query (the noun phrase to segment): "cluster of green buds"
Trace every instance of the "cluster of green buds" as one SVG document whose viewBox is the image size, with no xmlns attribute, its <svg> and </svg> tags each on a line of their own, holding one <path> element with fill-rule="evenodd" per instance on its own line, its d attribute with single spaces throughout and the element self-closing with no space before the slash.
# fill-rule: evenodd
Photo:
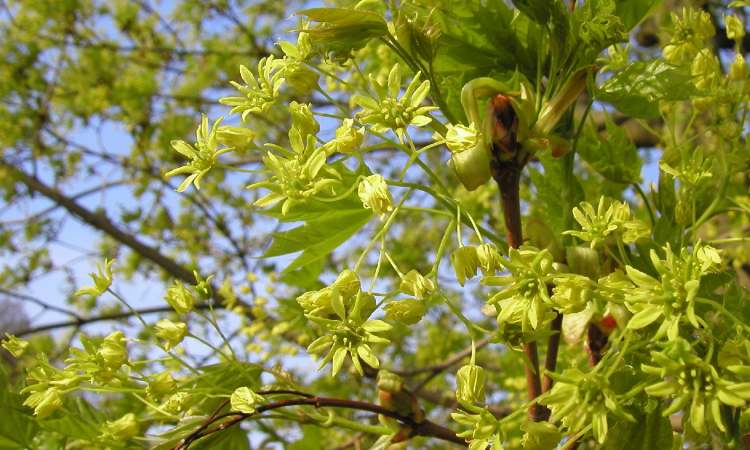
<svg viewBox="0 0 750 450">
<path fill-rule="evenodd" d="M 34 408 L 34 414 L 41 419 L 48 417 L 63 406 L 63 398 L 66 393 L 74 391 L 84 382 L 94 385 L 101 385 L 114 386 L 128 382 L 128 375 L 119 369 L 128 362 L 128 355 L 125 335 L 120 331 L 116 331 L 101 339 L 92 339 L 85 335 L 81 335 L 80 339 L 83 349 L 72 348 L 70 357 L 65 360 L 66 366 L 61 369 L 50 364 L 45 355 L 39 355 L 35 365 L 27 370 L 27 386 L 21 390 L 21 394 L 29 394 L 23 405 Z"/>
<path fill-rule="evenodd" d="M 696 328 L 702 328 L 708 324 L 695 313 L 695 301 L 703 276 L 716 271 L 720 267 L 721 259 L 717 250 L 707 245 L 699 244 L 690 250 L 684 248 L 676 255 L 668 244 L 664 249 L 666 259 L 661 259 L 653 249 L 650 254 L 650 259 L 658 274 L 658 278 L 653 277 L 630 266 L 626 266 L 626 272 L 629 279 L 635 286 L 629 289 L 625 301 L 627 308 L 634 314 L 628 323 L 627 329 L 642 329 L 661 319 L 661 322 L 655 335 L 656 339 L 665 335 L 671 340 L 676 339 L 680 331 L 680 324 L 686 321 Z"/>
<path fill-rule="evenodd" d="M 502 265 L 510 272 L 503 276 L 485 276 L 481 283 L 491 286 L 502 286 L 503 290 L 491 296 L 488 303 L 495 306 L 498 311 L 497 321 L 501 328 L 509 324 L 520 324 L 522 333 L 530 333 L 554 318 L 554 313 L 550 307 L 552 303 L 548 290 L 548 285 L 554 280 L 555 272 L 552 255 L 547 249 L 541 250 L 526 245 L 518 249 L 510 249 L 508 259 L 503 261 Z"/>
<path fill-rule="evenodd" d="M 250 113 L 264 113 L 275 103 L 284 82 L 282 67 L 273 55 L 259 60 L 257 70 L 258 74 L 257 78 L 246 66 L 240 65 L 240 75 L 245 85 L 231 81 L 232 86 L 240 92 L 243 96 L 233 96 L 221 98 L 219 102 L 224 105 L 232 106 L 231 114 L 241 113 L 242 120 L 245 121 Z"/>
<path fill-rule="evenodd" d="M 190 175 L 184 179 L 177 189 L 178 192 L 183 192 L 192 182 L 196 189 L 200 189 L 200 180 L 217 164 L 219 156 L 233 150 L 232 146 L 219 149 L 220 144 L 219 137 L 219 129 L 223 118 L 217 119 L 209 130 L 208 117 L 203 114 L 200 125 L 196 131 L 196 142 L 192 145 L 182 140 L 173 140 L 171 144 L 172 148 L 189 160 L 188 164 L 170 171 L 164 175 L 168 177 L 186 173 Z M 233 126 L 233 132 L 229 133 L 232 140 L 236 139 L 236 131 Z M 225 132 L 223 136 L 227 137 Z"/>
<path fill-rule="evenodd" d="M 493 275 L 499 270 L 505 266 L 496 245 L 489 243 L 483 243 L 477 246 L 466 246 L 462 245 L 453 251 L 451 255 L 451 262 L 458 282 L 463 286 L 467 280 L 475 276 L 479 268 L 484 275 Z"/>
<path fill-rule="evenodd" d="M 323 328 L 324 333 L 307 347 L 307 352 L 313 354 L 325 354 L 320 364 L 319 369 L 330 363 L 332 364 L 332 374 L 336 375 L 342 367 L 348 353 L 354 368 L 359 374 L 363 374 L 362 362 L 373 368 L 379 368 L 379 361 L 372 349 L 372 345 L 389 343 L 389 340 L 379 335 L 391 330 L 391 325 L 381 320 L 368 320 L 375 308 L 375 302 L 372 295 L 361 291 L 359 278 L 352 271 L 344 271 L 333 284 L 321 290 L 304 294 L 296 299 L 304 310 L 307 318 Z"/>
<path fill-rule="evenodd" d="M 421 81 L 419 72 L 417 73 L 407 87 L 403 94 L 399 97 L 402 87 L 402 70 L 400 64 L 395 64 L 389 73 L 387 84 L 381 84 L 371 77 L 371 84 L 375 90 L 377 98 L 359 95 L 353 97 L 354 103 L 362 107 L 362 111 L 358 112 L 357 116 L 363 124 L 369 124 L 374 132 L 383 133 L 393 130 L 402 142 L 406 129 L 410 126 L 422 127 L 428 124 L 433 120 L 427 114 L 437 108 L 433 106 L 423 106 L 422 104 L 430 91 L 430 84 L 428 80 Z"/>
<path fill-rule="evenodd" d="M 435 289 L 435 283 L 429 278 L 424 276 L 416 270 L 411 270 L 406 274 L 401 276 L 401 280 L 399 290 L 403 293 L 414 297 L 389 302 L 383 308 L 386 314 L 387 319 L 406 324 L 411 325 L 415 324 L 421 320 L 427 310 L 427 306 L 425 300 L 432 296 Z"/>
<path fill-rule="evenodd" d="M 103 427 L 101 437 L 104 440 L 117 442 L 121 442 L 131 438 L 138 434 L 140 429 L 134 413 L 127 413 L 118 419 L 111 421 L 106 421 Z"/>
<path fill-rule="evenodd" d="M 267 207 L 283 201 L 281 210 L 284 215 L 296 204 L 304 203 L 309 199 L 320 197 L 329 197 L 335 195 L 335 187 L 340 186 L 342 178 L 338 171 L 332 166 L 327 164 L 327 158 L 331 152 L 331 146 L 318 146 L 315 134 L 320 129 L 307 105 L 300 105 L 293 102 L 290 106 L 293 124 L 289 132 L 290 150 L 274 144 L 265 145 L 276 152 L 269 150 L 263 158 L 265 169 L 269 176 L 266 180 L 248 185 L 248 189 L 264 188 L 271 192 L 260 198 L 253 204 L 257 207 Z"/>
<path fill-rule="evenodd" d="M 362 143 L 364 138 L 365 132 L 364 128 L 354 128 L 354 119 L 344 119 L 335 132 L 335 138 L 325 144 L 326 150 L 328 154 L 338 153 L 345 154 L 351 154 L 358 150 Z"/>
<path fill-rule="evenodd" d="M 600 445 L 606 438 L 609 429 L 607 416 L 611 413 L 620 418 L 630 421 L 635 421 L 634 417 L 625 411 L 618 401 L 616 394 L 609 388 L 609 377 L 595 371 L 586 373 L 574 368 L 567 369 L 561 374 L 549 373 L 555 382 L 552 389 L 540 398 L 540 403 L 547 405 L 551 411 L 550 422 L 554 423 L 561 422 L 566 429 L 574 433 L 583 429 L 591 423 L 594 437 Z"/>
<path fill-rule="evenodd" d="M 658 380 L 644 389 L 649 396 L 672 399 L 671 405 L 662 412 L 666 416 L 683 410 L 693 430 L 700 434 L 707 433 L 707 425 L 712 424 L 721 431 L 726 431 L 721 412 L 722 405 L 743 409 L 750 398 L 750 382 L 738 382 L 720 375 L 712 364 L 696 355 L 688 342 L 680 337 L 669 342 L 663 351 L 655 351 L 651 353 L 651 364 L 642 364 L 642 372 L 655 376 Z M 740 374 L 746 376 L 750 373 L 750 366 L 733 365 L 726 368 L 730 376 Z"/>
<path fill-rule="evenodd" d="M 640 238 L 650 235 L 650 229 L 646 223 L 638 219 L 632 219 L 629 206 L 626 202 L 611 201 L 601 196 L 596 209 L 589 202 L 582 202 L 573 209 L 573 216 L 581 227 L 580 231 L 575 230 L 565 231 L 564 234 L 572 235 L 590 244 L 592 249 L 602 243 L 606 244 L 611 237 L 621 240 L 625 243 L 634 243 Z"/>
<path fill-rule="evenodd" d="M 160 319 L 155 326 L 155 335 L 162 340 L 162 345 L 167 352 L 181 343 L 187 333 L 187 324 L 180 322 L 176 322 L 166 319 Z"/>
</svg>

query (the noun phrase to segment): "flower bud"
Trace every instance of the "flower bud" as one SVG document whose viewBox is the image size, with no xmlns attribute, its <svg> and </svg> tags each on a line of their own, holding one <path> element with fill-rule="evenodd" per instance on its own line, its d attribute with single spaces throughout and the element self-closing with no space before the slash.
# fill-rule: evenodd
<svg viewBox="0 0 750 450">
<path fill-rule="evenodd" d="M 123 441 L 131 438 L 138 434 L 139 429 L 135 414 L 129 413 L 114 421 L 107 421 L 104 426 L 103 435 L 106 438 Z"/>
<path fill-rule="evenodd" d="M 177 392 L 169 397 L 162 407 L 165 411 L 172 414 L 176 414 L 183 411 L 187 410 L 189 405 L 188 405 L 190 398 L 189 394 L 186 392 Z"/>
<path fill-rule="evenodd" d="M 477 269 L 479 265 L 479 261 L 476 247 L 470 246 L 464 246 L 456 249 L 451 255 L 451 262 L 458 281 L 463 286 L 467 278 L 471 278 L 476 275 Z"/>
<path fill-rule="evenodd" d="M 384 308 L 387 319 L 403 323 L 407 325 L 413 325 L 420 321 L 426 311 L 426 307 L 424 301 L 415 299 L 407 299 L 403 300 L 389 302 Z"/>
<path fill-rule="evenodd" d="M 598 251 L 586 246 L 578 246 L 574 247 L 566 247 L 566 260 L 572 273 L 583 275 L 592 279 L 597 279 L 600 273 L 601 267 Z"/>
<path fill-rule="evenodd" d="M 701 90 L 707 90 L 712 87 L 720 70 L 720 63 L 716 57 L 710 49 L 702 49 L 695 57 L 691 66 L 691 73 L 693 77 L 695 86 Z"/>
<path fill-rule="evenodd" d="M 741 19 L 734 15 L 730 15 L 725 18 L 726 32 L 728 38 L 737 42 L 741 42 L 745 34 L 745 29 Z"/>
<path fill-rule="evenodd" d="M 105 366 L 110 369 L 115 370 L 119 369 L 127 360 L 126 340 L 123 333 L 120 331 L 116 331 L 104 338 L 104 339 L 97 353 L 97 354 L 103 361 Z"/>
<path fill-rule="evenodd" d="M 156 329 L 155 335 L 164 340 L 164 349 L 168 351 L 178 345 L 184 338 L 187 333 L 187 326 L 185 323 L 177 322 L 173 322 L 167 319 L 162 319 L 157 322 L 155 327 Z"/>
<path fill-rule="evenodd" d="M 6 338 L 0 341 L 0 346 L 10 352 L 13 357 L 18 358 L 24 353 L 29 344 L 27 341 L 20 339 L 13 335 L 8 333 L 5 333 Z"/>
<path fill-rule="evenodd" d="M 190 312 L 193 308 L 195 300 L 193 295 L 180 281 L 175 281 L 173 286 L 168 289 L 165 298 L 168 304 L 177 312 L 182 314 Z"/>
<path fill-rule="evenodd" d="M 747 63 L 744 57 L 741 53 L 737 53 L 730 67 L 728 75 L 728 79 L 734 81 L 740 81 L 748 79 L 748 70 Z"/>
<path fill-rule="evenodd" d="M 146 391 L 149 396 L 157 398 L 170 393 L 176 388 L 176 383 L 170 372 L 162 372 L 149 379 L 148 385 Z"/>
<path fill-rule="evenodd" d="M 253 145 L 253 140 L 256 136 L 255 132 L 247 128 L 227 125 L 224 125 L 217 128 L 217 140 L 219 143 L 237 150 L 243 150 Z"/>
<path fill-rule="evenodd" d="M 315 90 L 318 86 L 318 74 L 300 62 L 293 59 L 283 58 L 284 63 L 282 71 L 285 80 L 298 94 L 309 94 Z"/>
<path fill-rule="evenodd" d="M 358 189 L 358 195 L 365 208 L 371 209 L 382 217 L 389 211 L 393 210 L 392 203 L 392 197 L 388 190 L 388 186 L 384 178 L 380 175 L 375 174 L 367 177 L 360 182 Z"/>
<path fill-rule="evenodd" d="M 264 398 L 256 393 L 248 387 L 239 387 L 231 395 L 230 400 L 231 406 L 231 410 L 247 414 L 251 414 L 255 412 L 257 406 L 263 402 L 264 402 Z"/>
<path fill-rule="evenodd" d="M 405 293 L 413 296 L 419 299 L 427 298 L 432 294 L 435 288 L 434 283 L 430 279 L 425 277 L 415 270 L 412 270 L 402 277 L 400 285 L 400 290 Z"/>
<path fill-rule="evenodd" d="M 501 257 L 496 246 L 490 243 L 485 243 L 478 246 L 476 250 L 479 266 L 484 274 L 487 275 L 493 274 L 502 267 Z"/>
<path fill-rule="evenodd" d="M 59 389 L 54 387 L 50 387 L 43 391 L 33 393 L 24 401 L 23 406 L 34 407 L 34 414 L 39 419 L 43 419 L 47 417 L 63 406 L 62 398 Z"/>
<path fill-rule="evenodd" d="M 327 144 L 327 150 L 329 154 L 334 153 L 351 154 L 359 148 L 364 138 L 364 128 L 357 129 L 353 127 L 354 120 L 350 119 L 345 119 L 335 133 L 335 138 Z"/>
<path fill-rule="evenodd" d="M 292 128 L 297 129 L 301 136 L 316 135 L 320 128 L 318 122 L 316 121 L 308 104 L 301 104 L 293 100 L 288 107 L 292 117 Z"/>
<path fill-rule="evenodd" d="M 452 153 L 460 153 L 466 151 L 470 151 L 482 143 L 481 133 L 476 129 L 473 123 L 468 126 L 448 124 L 445 139 L 446 145 Z"/>
<path fill-rule="evenodd" d="M 361 289 L 361 283 L 356 273 L 350 270 L 346 269 L 339 275 L 332 285 L 332 286 L 337 288 L 344 299 L 350 298 L 356 295 Z"/>
<path fill-rule="evenodd" d="M 457 384 L 456 397 L 459 402 L 472 403 L 480 403 L 484 402 L 485 396 L 485 373 L 483 368 L 473 364 L 463 366 L 459 369 L 456 375 Z"/>
</svg>

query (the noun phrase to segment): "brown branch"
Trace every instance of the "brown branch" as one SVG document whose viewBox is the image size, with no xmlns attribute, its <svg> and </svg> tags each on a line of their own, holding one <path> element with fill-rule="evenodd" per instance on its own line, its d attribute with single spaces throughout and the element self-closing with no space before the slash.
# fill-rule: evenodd
<svg viewBox="0 0 750 450">
<path fill-rule="evenodd" d="M 167 313 L 175 311 L 171 306 L 160 306 L 133 310 L 91 317 L 78 317 L 72 320 L 56 322 L 22 330 L 15 334 L 19 337 L 62 328 L 79 327 L 99 322 L 108 321 L 116 321 L 126 319 L 138 315 L 144 315 L 160 313 Z M 222 304 L 216 304 L 200 303 L 193 306 L 195 310 L 223 309 Z"/>
<path fill-rule="evenodd" d="M 560 341 L 562 321 L 563 317 L 562 313 L 558 313 L 551 325 L 551 330 L 554 334 L 549 337 L 547 351 L 545 361 L 545 372 L 555 372 L 558 357 L 558 353 Z M 546 373 L 545 373 L 542 382 L 542 392 L 547 392 L 552 388 L 553 382 L 552 378 Z"/>
<path fill-rule="evenodd" d="M 492 165 L 492 174 L 500 189 L 502 208 L 509 247 L 518 248 L 523 242 L 520 205 L 520 176 L 526 161 L 525 159 L 505 161 L 496 158 Z M 524 344 L 523 351 L 527 358 L 525 369 L 528 399 L 532 401 L 542 394 L 537 343 L 533 341 Z M 533 421 L 542 421 L 549 417 L 549 409 L 537 403 L 533 403 L 529 407 L 528 417 Z"/>
<path fill-rule="evenodd" d="M 391 370 L 395 374 L 406 377 L 410 377 L 424 373 L 430 373 L 430 377 L 436 375 L 445 370 L 446 370 L 460 362 L 465 358 L 471 355 L 472 349 L 470 346 L 452 355 L 442 362 L 434 365 L 411 369 Z M 476 342 L 475 347 L 478 350 L 486 346 L 490 342 L 490 338 L 484 338 Z"/>
<path fill-rule="evenodd" d="M 379 405 L 361 401 L 323 397 L 312 397 L 310 398 L 296 398 L 277 401 L 260 406 L 252 414 L 232 412 L 216 416 L 212 421 L 204 425 L 174 447 L 174 450 L 186 450 L 195 441 L 210 434 L 221 431 L 237 424 L 248 418 L 270 411 L 291 406 L 312 406 L 316 408 L 323 408 L 327 407 L 349 409 L 369 412 L 395 419 L 411 429 L 412 436 L 418 436 L 431 437 L 466 447 L 467 443 L 456 435 L 452 430 L 428 420 L 417 421 L 413 417 L 403 415 Z M 214 428 L 208 429 L 211 424 L 228 417 L 234 417 Z"/>
</svg>

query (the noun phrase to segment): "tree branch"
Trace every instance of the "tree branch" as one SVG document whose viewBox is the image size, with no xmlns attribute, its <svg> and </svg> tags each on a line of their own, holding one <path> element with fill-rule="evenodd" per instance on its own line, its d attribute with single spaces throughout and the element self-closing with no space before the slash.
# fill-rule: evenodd
<svg viewBox="0 0 750 450">
<path fill-rule="evenodd" d="M 316 408 L 323 408 L 327 407 L 349 409 L 369 412 L 395 419 L 411 429 L 411 436 L 417 436 L 432 437 L 443 441 L 450 442 L 466 447 L 467 443 L 456 435 L 452 430 L 428 420 L 417 421 L 413 417 L 403 415 L 379 405 L 361 401 L 323 397 L 312 397 L 310 398 L 298 398 L 282 400 L 259 406 L 254 413 L 249 414 L 245 413 L 232 412 L 220 415 L 216 415 L 176 446 L 172 450 L 186 450 L 195 441 L 210 434 L 221 431 L 237 424 L 248 418 L 253 417 L 268 411 L 293 406 L 312 406 Z M 213 428 L 207 428 L 218 421 L 228 417 L 234 417 Z"/>
</svg>

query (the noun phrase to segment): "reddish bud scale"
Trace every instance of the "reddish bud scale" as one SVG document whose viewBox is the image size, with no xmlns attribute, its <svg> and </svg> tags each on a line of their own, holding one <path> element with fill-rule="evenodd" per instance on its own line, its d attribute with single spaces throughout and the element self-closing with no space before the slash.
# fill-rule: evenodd
<svg viewBox="0 0 750 450">
<path fill-rule="evenodd" d="M 518 118 L 514 110 L 509 97 L 502 94 L 498 94 L 491 98 L 488 108 L 488 117 L 490 118 L 492 147 L 494 155 L 506 159 L 514 154 L 516 150 L 517 144 Z"/>
<path fill-rule="evenodd" d="M 602 319 L 599 323 L 599 328 L 607 334 L 609 334 L 617 327 L 617 323 L 615 319 L 612 314 L 608 314 L 602 318 Z"/>
</svg>

